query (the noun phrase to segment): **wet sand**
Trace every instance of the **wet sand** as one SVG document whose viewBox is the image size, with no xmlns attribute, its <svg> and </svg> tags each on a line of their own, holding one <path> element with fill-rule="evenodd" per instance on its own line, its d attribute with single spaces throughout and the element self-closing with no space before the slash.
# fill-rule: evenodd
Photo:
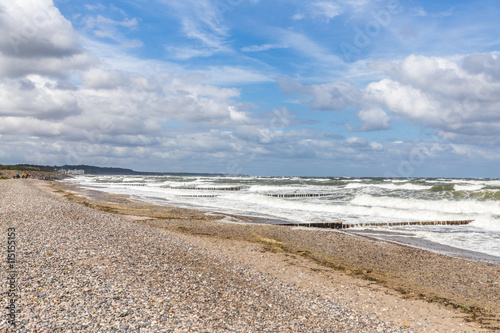
<svg viewBox="0 0 500 333">
<path fill-rule="evenodd" d="M 464 259 L 472 261 L 488 263 L 500 266 L 500 257 L 494 256 L 479 252 L 461 249 L 437 243 L 416 237 L 410 237 L 407 235 L 412 233 L 403 233 L 391 231 L 364 229 L 366 230 L 350 230 L 345 232 L 372 239 L 376 239 L 382 241 L 392 242 L 403 246 L 407 246 L 419 249 L 430 251 L 434 253 L 446 255 L 451 257 Z"/>
</svg>

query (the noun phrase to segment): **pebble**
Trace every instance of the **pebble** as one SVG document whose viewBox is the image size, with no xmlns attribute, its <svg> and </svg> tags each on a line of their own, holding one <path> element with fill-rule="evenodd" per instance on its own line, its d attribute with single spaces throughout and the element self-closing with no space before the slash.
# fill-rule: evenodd
<svg viewBox="0 0 500 333">
<path fill-rule="evenodd" d="M 321 296 L 282 282 L 269 275 L 258 273 L 241 264 L 187 243 L 175 234 L 156 228 L 134 222 L 124 217 L 99 211 L 65 200 L 37 186 L 37 180 L 8 180 L 0 182 L 0 224 L 4 233 L 8 227 L 16 228 L 18 285 L 21 297 L 16 304 L 20 310 L 18 332 L 193 332 L 408 332 L 412 329 L 384 322 L 375 317 L 360 313 L 337 301 L 333 293 L 330 297 Z M 1 332 L 11 331 L 12 327 L 2 320 L 0 327 Z M 2 246 L 0 256 L 6 258 L 6 247 Z M 5 281 L 6 277 L 3 271 L 1 278 Z"/>
</svg>

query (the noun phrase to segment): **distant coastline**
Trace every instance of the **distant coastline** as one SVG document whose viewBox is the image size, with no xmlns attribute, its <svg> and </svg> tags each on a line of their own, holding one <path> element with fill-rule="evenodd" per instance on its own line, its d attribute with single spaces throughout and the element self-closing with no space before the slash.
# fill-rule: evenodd
<svg viewBox="0 0 500 333">
<path fill-rule="evenodd" d="M 132 175 L 155 176 L 226 176 L 226 174 L 218 173 L 202 173 L 180 172 L 150 172 L 136 171 L 128 168 L 108 167 L 102 167 L 87 165 L 68 165 L 54 166 L 30 164 L 2 165 L 0 163 L 0 173 L 4 171 L 20 171 L 20 170 L 28 172 L 33 171 L 42 172 L 65 173 L 60 170 L 83 170 L 85 175 Z"/>
</svg>

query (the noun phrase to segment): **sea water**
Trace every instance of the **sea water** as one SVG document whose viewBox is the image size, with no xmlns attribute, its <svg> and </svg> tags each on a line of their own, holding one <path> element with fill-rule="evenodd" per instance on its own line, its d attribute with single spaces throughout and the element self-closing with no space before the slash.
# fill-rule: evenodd
<svg viewBox="0 0 500 333">
<path fill-rule="evenodd" d="M 395 226 L 369 226 L 373 232 L 396 233 L 400 236 L 418 238 L 440 244 L 500 257 L 500 179 L 452 179 L 416 178 L 407 179 L 393 178 L 347 178 L 343 177 L 321 178 L 279 177 L 174 176 L 81 176 L 68 180 L 84 187 L 110 193 L 131 195 L 133 199 L 159 204 L 196 208 L 210 211 L 237 214 L 296 223 L 317 223 L 340 222 L 347 224 L 406 222 L 419 221 L 474 220 L 469 225 Z"/>
</svg>

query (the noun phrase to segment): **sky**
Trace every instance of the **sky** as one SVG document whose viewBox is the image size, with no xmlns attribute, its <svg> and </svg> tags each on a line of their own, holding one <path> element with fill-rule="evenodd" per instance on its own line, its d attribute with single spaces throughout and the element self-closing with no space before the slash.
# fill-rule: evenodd
<svg viewBox="0 0 500 333">
<path fill-rule="evenodd" d="M 96 1 L 70 0 L 17 0 L 0 2 L 0 164 L 89 165 L 130 168 L 142 171 L 177 172 L 203 172 L 271 176 L 500 177 L 500 3 L 496 0 L 443 0 L 146 0 Z"/>
</svg>

